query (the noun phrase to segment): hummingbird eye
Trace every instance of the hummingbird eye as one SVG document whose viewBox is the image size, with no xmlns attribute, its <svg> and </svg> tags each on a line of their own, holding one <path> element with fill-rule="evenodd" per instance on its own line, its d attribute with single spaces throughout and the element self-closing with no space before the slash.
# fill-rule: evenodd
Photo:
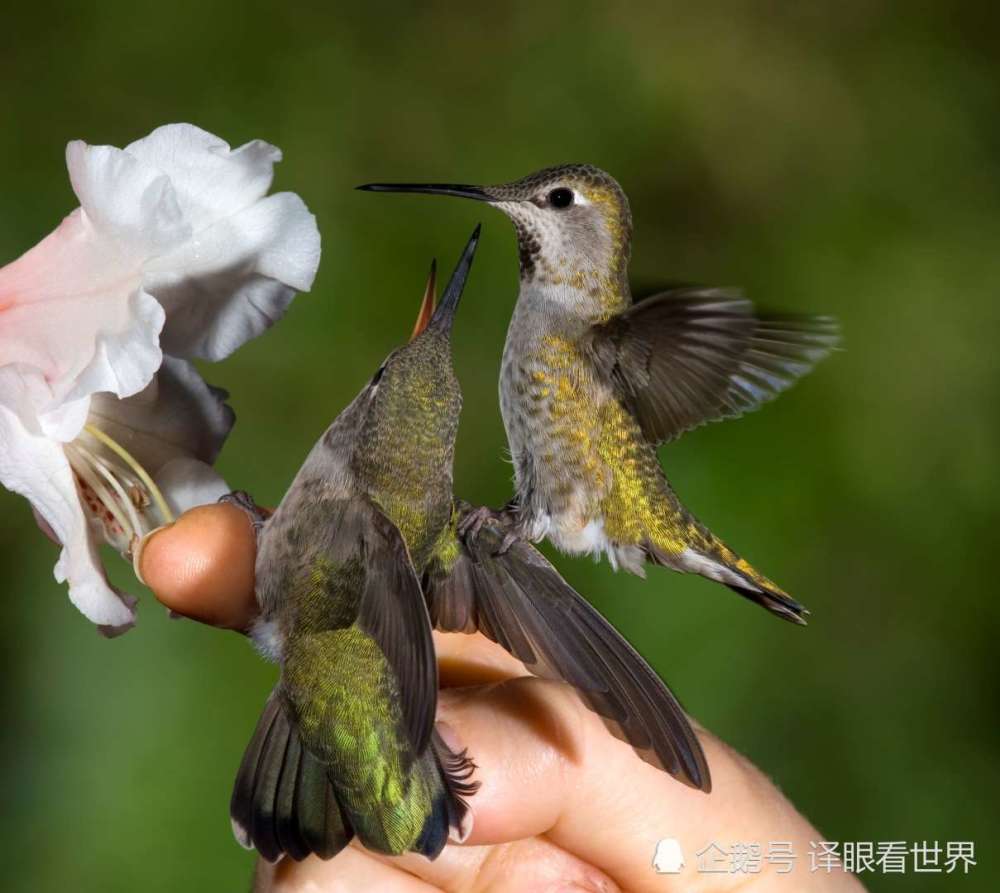
<svg viewBox="0 0 1000 893">
<path fill-rule="evenodd" d="M 573 204 L 574 198 L 574 193 L 570 188 L 560 187 L 551 191 L 548 196 L 549 203 L 555 208 L 560 209 L 564 209 Z"/>
</svg>

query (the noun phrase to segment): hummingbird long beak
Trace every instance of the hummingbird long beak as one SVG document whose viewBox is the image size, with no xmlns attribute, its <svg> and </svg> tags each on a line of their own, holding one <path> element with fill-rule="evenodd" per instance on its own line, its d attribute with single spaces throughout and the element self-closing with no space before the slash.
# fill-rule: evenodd
<svg viewBox="0 0 1000 893">
<path fill-rule="evenodd" d="M 382 192 L 415 193 L 449 195 L 483 201 L 493 201 L 492 197 L 482 188 L 477 186 L 456 184 L 416 184 L 370 183 L 355 187 L 362 191 Z"/>
<path fill-rule="evenodd" d="M 474 230 L 446 287 L 440 302 L 434 312 L 428 327 L 437 329 L 445 333 L 449 332 L 471 267 L 478 243 L 481 227 L 481 223 Z"/>
<path fill-rule="evenodd" d="M 426 329 L 434 312 L 436 304 L 436 259 L 432 261 L 419 312 L 409 340 L 412 341 Z"/>
</svg>

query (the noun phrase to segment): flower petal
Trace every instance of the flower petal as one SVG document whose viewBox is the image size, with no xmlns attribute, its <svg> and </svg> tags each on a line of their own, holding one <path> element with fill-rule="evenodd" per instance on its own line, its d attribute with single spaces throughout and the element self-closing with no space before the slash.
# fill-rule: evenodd
<svg viewBox="0 0 1000 893">
<path fill-rule="evenodd" d="M 124 151 L 139 161 L 157 169 L 169 176 L 183 214 L 196 231 L 206 227 L 221 217 L 230 215 L 248 207 L 266 195 L 273 179 L 273 164 L 281 160 L 281 150 L 257 139 L 234 150 L 222 139 L 193 125 L 180 123 L 161 126 L 146 137 L 130 144 Z"/>
<path fill-rule="evenodd" d="M 39 416 L 37 420 L 41 433 L 54 440 L 64 443 L 70 442 L 77 437 L 87 421 L 91 403 L 90 396 L 62 403 L 58 407 Z"/>
<path fill-rule="evenodd" d="M 161 361 L 158 336 L 164 320 L 164 310 L 151 296 L 140 289 L 139 269 L 125 270 L 85 216 L 78 210 L 65 219 L 58 229 L 16 261 L 0 269 L 0 367 L 19 366 L 19 387 L 10 379 L 0 391 L 4 405 L 22 414 L 27 406 L 34 414 L 56 408 L 61 401 L 78 399 L 95 390 L 109 390 L 124 397 L 144 387 Z"/>
<path fill-rule="evenodd" d="M 80 140 L 67 144 L 66 160 L 72 186 L 80 201 L 83 213 L 95 231 L 106 240 L 101 247 L 121 268 L 134 268 L 148 257 L 168 251 L 190 237 L 193 231 L 191 222 L 187 219 L 169 176 L 155 166 L 143 162 L 124 151 L 111 146 L 90 146 Z"/>
<path fill-rule="evenodd" d="M 126 398 L 138 392 L 147 385 L 161 362 L 162 356 L 157 337 L 164 323 L 165 315 L 162 306 L 150 295 L 141 288 L 115 303 L 126 308 L 120 326 L 96 331 L 94 342 L 94 352 L 90 363 L 78 373 L 75 383 L 61 398 L 65 401 L 79 400 L 96 392 L 110 392 L 121 398 Z M 99 301 L 94 308 L 94 315 L 110 305 L 111 301 Z M 77 302 L 77 308 L 83 310 L 85 302 Z"/>
<path fill-rule="evenodd" d="M 9 489 L 26 497 L 64 548 L 54 570 L 57 582 L 68 581 L 70 600 L 94 623 L 118 630 L 134 622 L 134 614 L 126 600 L 110 586 L 104 575 L 97 553 L 97 546 L 91 534 L 80 503 L 72 472 L 60 445 L 45 437 L 30 433 L 12 412 L 0 406 L 0 480 Z"/>
<path fill-rule="evenodd" d="M 172 253 L 147 265 L 146 288 L 160 300 L 168 315 L 161 339 L 164 350 L 174 355 L 220 360 L 250 339 L 262 333 L 282 316 L 296 292 L 311 288 L 320 258 L 320 238 L 315 219 L 298 196 L 288 192 L 267 197 L 241 212 L 220 220 Z"/>
<path fill-rule="evenodd" d="M 163 365 L 152 382 L 141 392 L 125 400 L 119 400 L 107 394 L 97 394 L 91 399 L 90 420 L 126 449 L 154 477 L 166 463 L 178 458 L 194 458 L 210 463 L 214 461 L 235 420 L 234 411 L 225 403 L 228 393 L 208 385 L 189 362 L 165 356 Z"/>
<path fill-rule="evenodd" d="M 170 461 L 157 474 L 155 480 L 175 515 L 179 515 L 188 510 L 197 506 L 215 503 L 224 495 L 230 492 L 230 488 L 219 474 L 209 465 L 196 459 L 183 458 Z"/>
</svg>

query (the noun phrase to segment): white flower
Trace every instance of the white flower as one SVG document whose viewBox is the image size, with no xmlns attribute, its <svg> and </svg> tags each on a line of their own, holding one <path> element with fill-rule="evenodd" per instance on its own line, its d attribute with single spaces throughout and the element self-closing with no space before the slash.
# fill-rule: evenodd
<svg viewBox="0 0 1000 893">
<path fill-rule="evenodd" d="M 67 166 L 80 205 L 56 230 L 20 258 L 0 270 L 0 482 L 29 499 L 46 530 L 63 546 L 55 578 L 68 581 L 71 599 L 88 618 L 108 629 L 125 628 L 134 621 L 131 600 L 110 588 L 96 553 L 102 539 L 128 555 L 138 538 L 169 517 L 160 497 L 176 511 L 217 498 L 227 488 L 210 466 L 233 422 L 222 393 L 207 387 L 187 359 L 220 360 L 281 317 L 296 292 L 310 289 L 321 250 L 315 220 L 299 197 L 290 193 L 267 195 L 280 151 L 258 140 L 233 150 L 222 140 L 189 124 L 165 125 L 124 149 L 73 142 L 67 146 Z"/>
</svg>

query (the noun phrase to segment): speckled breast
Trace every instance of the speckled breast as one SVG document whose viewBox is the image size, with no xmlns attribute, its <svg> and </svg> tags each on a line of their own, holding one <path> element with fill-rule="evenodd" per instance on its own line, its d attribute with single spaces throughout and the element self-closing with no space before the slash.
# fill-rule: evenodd
<svg viewBox="0 0 1000 893">
<path fill-rule="evenodd" d="M 501 409 L 510 443 L 520 502 L 536 516 L 559 517 L 560 523 L 585 525 L 597 512 L 597 507 L 611 484 L 611 474 L 599 452 L 603 395 L 575 341 L 564 335 L 512 324 L 501 370 Z"/>
</svg>

